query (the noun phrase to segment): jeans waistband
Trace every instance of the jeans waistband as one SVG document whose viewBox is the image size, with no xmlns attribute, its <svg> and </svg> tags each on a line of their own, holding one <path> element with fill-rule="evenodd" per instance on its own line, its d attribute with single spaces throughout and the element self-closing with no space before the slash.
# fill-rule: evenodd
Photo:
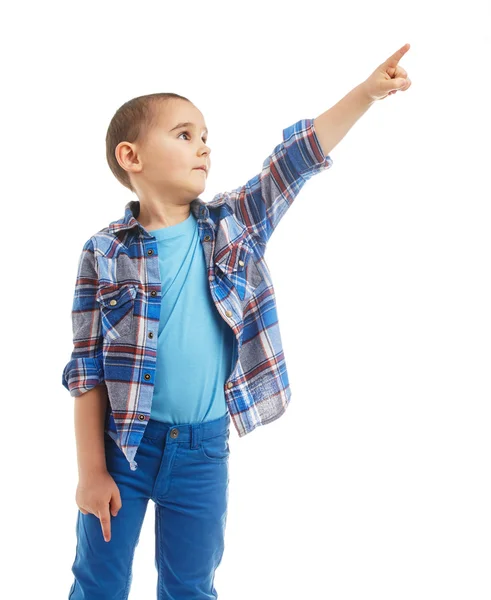
<svg viewBox="0 0 491 600">
<path fill-rule="evenodd" d="M 224 416 L 214 420 L 192 423 L 175 424 L 167 423 L 153 419 L 150 419 L 147 424 L 144 435 L 154 438 L 166 438 L 166 442 L 171 443 L 189 443 L 191 448 L 199 447 L 200 441 L 229 433 L 230 421 L 230 416 L 228 411 Z"/>
</svg>

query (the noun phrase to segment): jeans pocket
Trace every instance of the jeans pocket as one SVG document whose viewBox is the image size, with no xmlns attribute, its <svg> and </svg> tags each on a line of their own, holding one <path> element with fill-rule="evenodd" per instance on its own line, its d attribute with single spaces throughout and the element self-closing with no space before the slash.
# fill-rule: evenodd
<svg viewBox="0 0 491 600">
<path fill-rule="evenodd" d="M 159 433 L 154 433 L 150 434 L 144 433 L 141 440 L 141 443 L 145 442 L 143 443 L 155 444 L 159 437 Z"/>
<path fill-rule="evenodd" d="M 230 454 L 229 441 L 229 433 L 216 436 L 215 437 L 202 440 L 200 446 L 200 451 L 203 457 L 206 461 L 219 462 L 226 462 L 228 459 Z"/>
</svg>

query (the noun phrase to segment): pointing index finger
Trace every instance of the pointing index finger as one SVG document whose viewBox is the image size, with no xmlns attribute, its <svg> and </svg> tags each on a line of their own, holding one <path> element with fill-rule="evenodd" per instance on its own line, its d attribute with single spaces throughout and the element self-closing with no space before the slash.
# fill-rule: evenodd
<svg viewBox="0 0 491 600">
<path fill-rule="evenodd" d="M 407 43 L 404 45 L 391 56 L 386 62 L 386 66 L 389 67 L 396 67 L 398 63 L 405 54 L 410 48 L 410 45 L 411 44 Z"/>
<path fill-rule="evenodd" d="M 110 518 L 109 503 L 103 510 L 99 511 L 99 517 L 103 534 L 104 540 L 109 543 L 111 536 L 111 523 Z"/>
</svg>

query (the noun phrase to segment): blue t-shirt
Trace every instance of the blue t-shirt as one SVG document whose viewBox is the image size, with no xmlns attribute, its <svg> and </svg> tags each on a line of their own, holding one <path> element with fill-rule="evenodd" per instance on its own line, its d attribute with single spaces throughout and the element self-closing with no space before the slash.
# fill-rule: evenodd
<svg viewBox="0 0 491 600">
<path fill-rule="evenodd" d="M 234 365 L 236 340 L 232 330 L 219 313 L 211 297 L 204 254 L 199 238 L 197 221 L 192 212 L 187 219 L 175 225 L 148 231 L 157 239 L 160 276 L 162 285 L 162 298 L 157 348 L 157 360 L 155 382 L 150 418 L 172 424 L 184 424 L 218 419 L 227 413 L 224 387 Z"/>
</svg>

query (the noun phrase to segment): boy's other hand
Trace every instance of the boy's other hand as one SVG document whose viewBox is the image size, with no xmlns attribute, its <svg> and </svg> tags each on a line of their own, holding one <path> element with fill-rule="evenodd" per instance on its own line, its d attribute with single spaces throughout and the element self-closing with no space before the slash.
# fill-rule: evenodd
<svg viewBox="0 0 491 600">
<path fill-rule="evenodd" d="M 98 473 L 80 477 L 76 492 L 76 502 L 80 510 L 84 514 L 92 513 L 100 519 L 103 536 L 105 541 L 109 542 L 111 538 L 111 520 L 110 518 L 111 512 L 114 518 L 122 506 L 122 503 L 119 489 L 113 478 L 106 469 Z"/>
</svg>

